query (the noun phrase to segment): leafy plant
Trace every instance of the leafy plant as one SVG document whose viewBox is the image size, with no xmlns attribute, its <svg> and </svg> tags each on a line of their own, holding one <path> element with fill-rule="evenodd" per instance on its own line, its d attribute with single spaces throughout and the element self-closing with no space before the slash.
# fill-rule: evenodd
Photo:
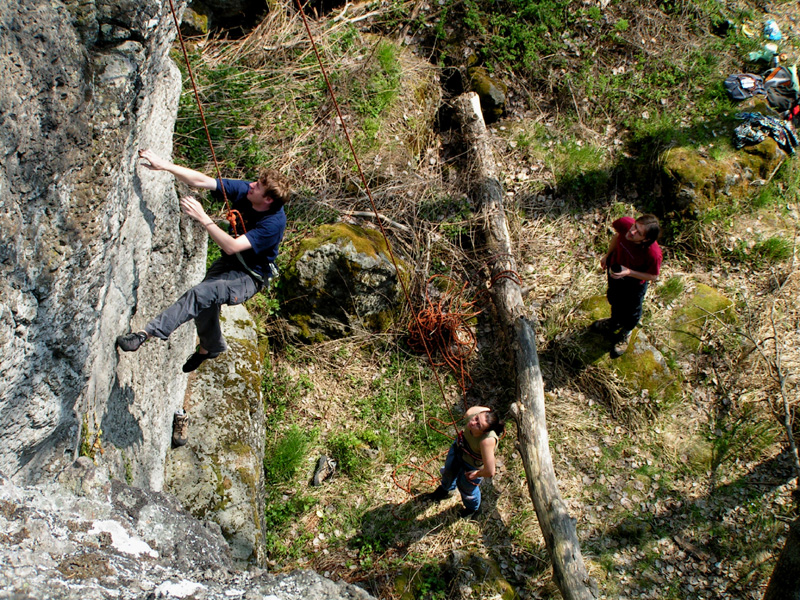
<svg viewBox="0 0 800 600">
<path fill-rule="evenodd" d="M 296 558 L 302 551 L 306 542 L 310 536 L 307 534 L 292 538 L 286 535 L 287 527 L 316 504 L 316 499 L 300 494 L 283 496 L 272 488 L 265 504 L 265 546 L 268 553 L 274 559 L 279 557 L 290 558 Z"/>
</svg>

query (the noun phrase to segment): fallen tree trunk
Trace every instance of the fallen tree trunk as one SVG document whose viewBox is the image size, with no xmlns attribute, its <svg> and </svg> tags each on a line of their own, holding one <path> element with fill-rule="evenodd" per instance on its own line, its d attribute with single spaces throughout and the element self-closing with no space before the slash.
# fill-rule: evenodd
<svg viewBox="0 0 800 600">
<path fill-rule="evenodd" d="M 800 519 L 796 519 L 790 526 L 789 534 L 786 540 L 784 548 L 781 552 L 767 587 L 763 600 L 797 600 L 800 596 Z"/>
<path fill-rule="evenodd" d="M 590 600 L 597 597 L 597 586 L 588 574 L 583 561 L 575 526 L 560 495 L 550 453 L 545 417 L 544 388 L 536 346 L 535 330 L 526 314 L 502 200 L 503 194 L 477 95 L 471 92 L 456 99 L 456 110 L 469 154 L 472 197 L 480 206 L 488 252 L 492 259 L 492 294 L 499 317 L 515 355 L 517 401 L 510 408 L 518 427 L 518 443 L 527 477 L 529 491 L 552 563 L 555 581 L 565 600 Z"/>
</svg>

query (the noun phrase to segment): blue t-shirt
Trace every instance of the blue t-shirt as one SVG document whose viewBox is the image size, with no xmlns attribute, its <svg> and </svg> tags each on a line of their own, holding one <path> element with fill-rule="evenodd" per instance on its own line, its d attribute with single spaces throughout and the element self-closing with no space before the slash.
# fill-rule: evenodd
<svg viewBox="0 0 800 600">
<path fill-rule="evenodd" d="M 283 207 L 262 212 L 254 210 L 251 203 L 247 198 L 250 182 L 240 180 L 222 179 L 217 179 L 217 189 L 211 192 L 212 197 L 218 200 L 224 200 L 222 188 L 224 182 L 226 196 L 231 208 L 240 212 L 244 221 L 246 236 L 252 248 L 240 253 L 244 261 L 251 270 L 263 277 L 270 272 L 268 265 L 277 258 L 280 243 L 284 234 L 287 221 Z M 235 255 L 223 255 L 228 263 L 232 266 L 242 266 Z"/>
</svg>

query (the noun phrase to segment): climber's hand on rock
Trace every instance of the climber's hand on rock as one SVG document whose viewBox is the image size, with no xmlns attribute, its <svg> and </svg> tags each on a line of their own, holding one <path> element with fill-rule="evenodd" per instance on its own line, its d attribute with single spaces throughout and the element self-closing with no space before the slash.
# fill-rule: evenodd
<svg viewBox="0 0 800 600">
<path fill-rule="evenodd" d="M 180 199 L 180 205 L 182 212 L 201 223 L 205 223 L 210 220 L 199 201 L 191 196 L 185 196 Z"/>
<path fill-rule="evenodd" d="M 148 169 L 157 171 L 166 169 L 171 163 L 161 158 L 149 149 L 140 149 L 138 152 L 139 158 L 148 161 L 147 163 L 139 163 L 143 166 Z"/>
</svg>

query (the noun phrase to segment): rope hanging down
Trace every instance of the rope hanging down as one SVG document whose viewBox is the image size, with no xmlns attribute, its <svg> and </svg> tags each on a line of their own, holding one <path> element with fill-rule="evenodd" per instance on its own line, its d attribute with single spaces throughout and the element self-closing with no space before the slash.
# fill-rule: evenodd
<svg viewBox="0 0 800 600">
<path fill-rule="evenodd" d="M 368 199 L 389 253 L 390 258 L 396 272 L 401 273 L 381 217 L 376 206 L 369 186 L 349 134 L 349 132 L 325 68 L 300 0 L 295 0 L 297 6 L 319 65 L 337 115 Z M 426 335 L 420 335 L 417 339 L 427 356 L 442 398 L 445 402 L 451 421 L 447 426 L 451 425 L 455 427 L 457 422 L 450 407 L 446 402 L 446 395 L 441 378 L 436 368 L 437 363 L 433 358 L 429 340 Z M 411 300 L 404 278 L 398 277 L 407 304 L 412 313 L 416 331 L 423 332 L 427 329 Z M 404 466 L 410 467 L 414 471 L 421 471 L 427 475 L 432 482 L 436 482 L 436 476 L 431 476 L 424 468 L 435 459 L 430 459 L 422 467 L 415 465 L 402 465 L 394 470 L 392 475 L 396 485 L 411 495 L 411 476 L 407 486 L 401 485 L 397 479 L 397 469 Z"/>
<path fill-rule="evenodd" d="M 237 237 L 242 234 L 246 233 L 243 217 L 238 210 L 232 210 L 229 203 L 226 192 L 225 187 L 222 183 L 221 171 L 219 165 L 213 146 L 213 144 L 207 123 L 194 76 L 188 56 L 185 45 L 173 0 L 169 0 L 171 12 L 186 65 L 189 76 L 193 89 L 196 102 L 207 139 L 209 148 L 213 161 L 225 204 L 226 214 L 226 218 L 230 224 L 233 237 Z"/>
<path fill-rule="evenodd" d="M 300 0 L 296 0 L 297 6 L 319 65 L 367 196 L 388 250 L 390 258 L 396 272 L 400 270 L 387 234 L 351 139 L 350 135 L 306 17 Z M 464 362 L 474 346 L 474 337 L 469 328 L 460 326 L 453 323 L 454 312 L 444 318 L 447 330 L 451 332 L 448 336 L 447 348 L 455 348 L 444 355 L 446 364 L 461 371 L 460 382 L 463 391 L 466 392 L 466 380 L 468 376 L 464 368 Z M 409 327 L 415 345 L 421 346 L 433 367 L 442 366 L 433 359 L 431 348 L 429 344 L 433 341 L 430 336 L 432 320 L 434 331 L 445 331 L 435 321 L 434 313 L 427 310 L 423 319 L 413 306 L 405 281 L 399 278 L 405 299 L 414 317 L 412 323 Z M 173 0 L 170 0 L 170 8 L 205 133 L 217 176 L 221 182 L 221 173 L 194 76 L 189 60 Z M 240 212 L 231 209 L 224 186 L 221 185 L 227 216 L 235 236 L 239 234 L 239 224 L 245 234 L 244 223 Z M 444 387 L 437 370 L 432 368 L 442 398 L 446 399 Z M 450 423 L 435 419 L 446 426 L 455 425 L 457 421 L 453 416 L 451 408 L 447 404 L 447 409 L 451 419 Z M 396 468 L 393 477 L 395 483 L 410 494 L 411 476 L 408 486 L 402 486 L 396 479 Z M 426 471 L 415 465 L 409 465 L 415 470 Z M 430 427 L 440 433 L 445 434 L 428 423 Z M 437 459 L 437 457 L 426 462 L 425 466 Z M 435 483 L 436 479 L 428 474 L 431 481 Z M 468 313 L 470 317 L 477 314 Z M 468 352 L 464 352 L 465 348 L 469 348 Z"/>
</svg>

